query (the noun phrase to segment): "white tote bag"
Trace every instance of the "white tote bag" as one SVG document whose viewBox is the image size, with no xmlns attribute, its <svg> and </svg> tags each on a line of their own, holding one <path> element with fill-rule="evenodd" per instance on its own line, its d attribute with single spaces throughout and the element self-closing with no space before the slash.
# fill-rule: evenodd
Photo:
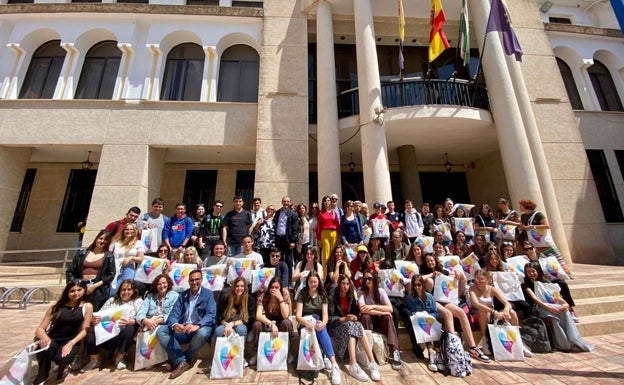
<svg viewBox="0 0 624 385">
<path fill-rule="evenodd" d="M 182 292 L 189 289 L 189 276 L 191 272 L 197 269 L 197 264 L 188 264 L 172 263 L 168 274 L 173 281 L 174 285 L 173 285 L 172 289 L 177 292 Z"/>
<path fill-rule="evenodd" d="M 398 297 L 403 298 L 405 295 L 405 289 L 402 278 L 401 273 L 396 269 L 383 269 L 378 272 L 379 283 L 379 287 L 383 288 L 386 292 L 389 297 Z"/>
<path fill-rule="evenodd" d="M 245 338 L 233 332 L 229 337 L 219 337 L 216 339 L 214 353 L 210 375 L 210 379 L 237 378 L 243 378 L 244 362 L 244 348 Z"/>
<path fill-rule="evenodd" d="M 543 228 L 539 228 L 526 231 L 527 238 L 531 244 L 535 247 L 551 247 L 555 245 L 551 234 L 549 229 Z M 528 220 L 528 226 L 532 225 L 533 220 L 535 216 L 540 212 L 536 211 Z"/>
<path fill-rule="evenodd" d="M 135 281 L 150 284 L 154 281 L 155 277 L 161 274 L 164 268 L 167 264 L 167 260 L 146 256 L 144 256 L 142 262 L 137 268 L 135 272 Z"/>
<path fill-rule="evenodd" d="M 289 349 L 289 337 L 287 332 L 279 332 L 277 338 L 272 338 L 272 333 L 268 332 L 261 332 L 259 336 L 257 355 L 257 371 L 287 371 L 287 360 Z"/>
<path fill-rule="evenodd" d="M 232 283 L 236 278 L 240 277 L 244 278 L 247 283 L 251 283 L 252 275 L 252 266 L 253 258 L 229 258 L 233 263 L 228 267 L 227 280 L 228 283 Z"/>
<path fill-rule="evenodd" d="M 569 279 L 568 275 L 555 256 L 550 256 L 552 257 L 539 258 L 539 262 L 542 269 L 545 277 L 549 280 L 562 280 L 564 281 Z"/>
<path fill-rule="evenodd" d="M 537 298 L 541 301 L 551 306 L 562 306 L 559 302 L 561 298 L 560 291 L 561 290 L 559 285 L 552 283 L 538 282 L 534 283 L 534 291 Z"/>
<path fill-rule="evenodd" d="M 463 270 L 461 265 L 461 261 L 459 257 L 460 256 L 452 255 L 449 255 L 445 256 L 439 257 L 440 262 L 443 264 L 444 269 L 449 270 L 447 271 L 452 272 L 459 268 Z"/>
<path fill-rule="evenodd" d="M 154 253 L 157 252 L 158 246 L 158 228 L 153 228 L 149 229 L 141 229 L 141 240 L 145 246 L 145 252 L 150 252 Z"/>
<path fill-rule="evenodd" d="M 492 346 L 492 352 L 496 361 L 524 361 L 524 353 L 523 344 L 520 332 L 518 326 L 513 326 L 508 323 L 502 324 L 496 322 L 493 324 L 488 324 L 489 335 Z"/>
<path fill-rule="evenodd" d="M 438 275 L 435 280 L 434 293 L 434 297 L 436 301 L 443 303 L 449 303 L 458 304 L 458 283 L 455 279 L 448 276 L 442 275 Z"/>
<path fill-rule="evenodd" d="M 494 285 L 503 295 L 508 301 L 524 301 L 525 299 L 524 295 L 522 290 L 521 283 L 519 276 L 514 272 L 493 272 L 492 277 Z"/>
<path fill-rule="evenodd" d="M 268 289 L 268 285 L 271 280 L 275 275 L 275 268 L 264 268 L 252 271 L 252 287 L 251 292 L 253 293 L 257 292 L 261 288 Z"/>
<path fill-rule="evenodd" d="M 152 330 L 141 331 L 137 334 L 136 341 L 136 347 L 134 369 L 136 371 L 145 368 L 149 368 L 165 361 L 168 359 L 167 353 L 163 346 L 160 343 L 157 337 L 156 333 L 159 328 L 168 326 L 159 325 L 156 329 Z"/>
<path fill-rule="evenodd" d="M 462 232 L 467 236 L 474 236 L 474 230 L 472 218 L 453 218 L 455 226 L 456 231 L 460 231 Z"/>
<path fill-rule="evenodd" d="M 509 271 L 514 272 L 520 275 L 523 279 L 525 274 L 524 270 L 524 266 L 530 261 L 528 257 L 524 255 L 520 255 L 522 256 L 517 256 L 509 258 L 506 261 L 508 268 Z"/>
<path fill-rule="evenodd" d="M 32 343 L 15 355 L 2 363 L 0 366 L 0 385 L 31 385 L 35 372 L 33 363 L 36 353 L 47 350 L 49 345 L 44 348 L 39 348 L 38 341 Z"/>
<path fill-rule="evenodd" d="M 433 223 L 434 231 L 439 231 L 442 233 L 444 242 L 445 241 L 452 241 L 452 237 L 451 230 L 448 225 L 444 222 Z"/>
<path fill-rule="evenodd" d="M 423 343 L 437 341 L 441 338 L 442 330 L 442 324 L 427 312 L 423 311 L 421 312 L 416 312 L 410 317 L 415 336 L 418 343 Z"/>
<path fill-rule="evenodd" d="M 224 276 L 227 266 L 226 264 L 218 264 L 208 267 L 202 268 L 202 270 L 204 277 L 202 281 L 202 286 L 209 290 L 214 291 L 222 291 L 224 286 L 226 276 Z"/>
<path fill-rule="evenodd" d="M 412 277 L 419 274 L 419 270 L 418 265 L 414 262 L 408 261 L 396 260 L 395 265 L 396 269 L 400 272 L 403 283 L 406 285 L 411 282 Z"/>
<path fill-rule="evenodd" d="M 433 248 L 434 238 L 432 237 L 420 236 L 416 238 L 415 242 L 423 249 L 423 253 L 427 254 L 428 253 L 433 253 Z"/>
<path fill-rule="evenodd" d="M 464 273 L 464 274 L 469 281 L 474 279 L 474 276 L 477 271 L 482 270 L 478 262 L 478 258 L 473 254 L 471 254 L 462 260 L 461 259 L 461 263 Z"/>
<path fill-rule="evenodd" d="M 516 225 L 506 224 L 500 223 L 498 229 L 499 229 L 498 236 L 499 239 L 510 241 L 514 241 L 516 238 L 516 230 L 517 226 Z"/>
<path fill-rule="evenodd" d="M 123 305 L 114 307 L 94 313 L 92 315 L 101 317 L 100 322 L 93 327 L 96 339 L 96 345 L 99 345 L 119 335 L 120 331 L 120 327 L 118 323 L 119 319 L 127 319 L 130 313 L 133 309 L 128 303 Z"/>
<path fill-rule="evenodd" d="M 310 332 L 305 328 L 300 329 L 300 338 L 299 351 L 297 365 L 297 370 L 306 370 L 313 371 L 322 370 L 324 366 L 321 349 L 318 343 L 315 331 Z"/>
</svg>

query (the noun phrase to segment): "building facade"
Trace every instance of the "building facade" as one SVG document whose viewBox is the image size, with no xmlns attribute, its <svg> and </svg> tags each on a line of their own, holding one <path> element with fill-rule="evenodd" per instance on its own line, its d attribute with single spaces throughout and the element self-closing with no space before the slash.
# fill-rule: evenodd
<svg viewBox="0 0 624 385">
<path fill-rule="evenodd" d="M 399 71 L 397 9 L 395 1 L 359 0 L 307 0 L 221 1 L 172 0 L 87 2 L 2 0 L 0 4 L 0 163 L 1 223 L 0 249 L 14 250 L 72 246 L 77 223 L 88 216 L 86 241 L 105 224 L 121 217 L 134 204 L 147 211 L 154 196 L 166 199 L 165 213 L 171 213 L 176 202 L 208 203 L 220 198 L 228 206 L 233 194 L 262 197 L 264 204 L 278 203 L 283 195 L 290 195 L 294 202 L 307 202 L 332 193 L 369 202 L 408 199 L 436 203 L 448 195 L 458 201 L 495 204 L 497 198 L 534 199 L 549 218 L 556 241 L 566 256 L 576 262 L 615 263 L 623 250 L 624 142 L 621 134 L 624 54 L 622 35 L 609 2 L 554 0 L 547 10 L 542 1 L 508 1 L 509 13 L 524 53 L 521 64 L 504 54 L 498 34 L 491 33 L 484 39 L 490 4 L 489 0 L 469 0 L 471 47 L 469 66 L 463 66 L 456 50 L 461 1 L 442 0 L 447 20 L 444 29 L 453 47 L 429 65 L 426 56 L 429 32 L 429 3 L 404 0 L 406 21 L 405 70 Z"/>
</svg>

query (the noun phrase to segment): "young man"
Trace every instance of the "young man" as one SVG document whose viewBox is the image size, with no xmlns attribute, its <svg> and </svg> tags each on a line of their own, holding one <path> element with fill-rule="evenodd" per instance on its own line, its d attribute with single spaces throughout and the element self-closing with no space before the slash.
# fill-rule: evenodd
<svg viewBox="0 0 624 385">
<path fill-rule="evenodd" d="M 223 206 L 223 202 L 219 200 L 216 200 L 213 205 L 213 209 L 211 213 L 206 215 L 204 219 L 204 224 L 200 229 L 198 236 L 198 245 L 200 256 L 204 261 L 209 256 L 210 256 L 214 246 L 219 242 L 223 243 L 222 237 L 223 227 L 223 216 L 221 213 Z"/>
<path fill-rule="evenodd" d="M 139 207 L 133 205 L 127 212 L 124 218 L 110 223 L 104 229 L 112 235 L 110 236 L 114 236 L 120 233 L 123 229 L 125 224 L 130 223 L 136 223 L 140 215 L 141 211 Z M 140 230 L 136 237 L 140 240 Z"/>
<path fill-rule="evenodd" d="M 162 235 L 166 221 L 170 218 L 162 213 L 164 208 L 164 200 L 161 198 L 155 198 L 151 204 L 151 208 L 150 212 L 142 215 L 138 223 L 140 229 L 149 229 L 156 228 L 158 236 L 157 241 L 157 246 L 160 246 L 162 243 Z"/>
<path fill-rule="evenodd" d="M 243 208 L 244 201 L 242 196 L 234 196 L 233 201 L 234 208 L 224 216 L 223 225 L 222 238 L 226 245 L 228 256 L 234 256 L 240 254 L 242 251 L 241 241 L 244 236 L 250 234 L 250 230 L 252 222 L 252 218 L 251 213 Z"/>
<path fill-rule="evenodd" d="M 264 262 L 262 256 L 258 253 L 253 250 L 253 240 L 251 234 L 243 236 L 241 245 L 242 247 L 242 252 L 232 257 L 236 259 L 243 258 L 253 258 L 253 269 L 256 270 L 262 268 Z"/>
<path fill-rule="evenodd" d="M 266 216 L 266 212 L 262 207 L 262 203 L 261 198 L 255 196 L 252 200 L 252 208 L 251 212 L 252 218 L 252 223 L 251 228 L 254 229 L 257 223 L 260 218 L 265 218 Z"/>
<path fill-rule="evenodd" d="M 193 222 L 186 214 L 186 206 L 182 203 L 177 203 L 176 208 L 175 215 L 166 222 L 163 232 L 163 242 L 169 246 L 172 251 L 174 260 L 181 253 L 182 253 L 187 246 L 193 233 Z"/>
<path fill-rule="evenodd" d="M 222 264 L 226 262 L 226 258 L 225 253 L 226 249 L 224 241 L 219 240 L 214 244 L 212 248 L 211 253 L 207 258 L 203 260 L 203 267 L 208 267 L 212 266 L 216 264 Z"/>
<path fill-rule="evenodd" d="M 422 206 L 421 208 L 422 218 L 424 228 L 423 231 L 423 235 L 427 236 L 431 236 L 430 229 L 431 225 L 434 221 L 434 217 L 432 213 L 430 213 L 430 207 L 429 203 L 425 202 Z"/>
<path fill-rule="evenodd" d="M 392 223 L 394 230 L 402 229 L 404 225 L 402 215 L 399 213 L 395 211 L 395 205 L 394 201 L 387 201 L 387 209 L 386 216 L 388 220 Z"/>
</svg>

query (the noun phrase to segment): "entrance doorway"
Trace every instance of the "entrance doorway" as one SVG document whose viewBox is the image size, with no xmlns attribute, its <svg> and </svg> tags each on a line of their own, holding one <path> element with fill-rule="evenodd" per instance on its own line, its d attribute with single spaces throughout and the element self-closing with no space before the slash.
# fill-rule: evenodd
<svg viewBox="0 0 624 385">
<path fill-rule="evenodd" d="M 465 173 L 461 172 L 423 172 L 419 173 L 423 202 L 428 202 L 432 208 L 436 204 L 443 204 L 445 199 L 449 197 L 456 203 L 460 202 L 465 203 L 471 202 Z"/>
</svg>

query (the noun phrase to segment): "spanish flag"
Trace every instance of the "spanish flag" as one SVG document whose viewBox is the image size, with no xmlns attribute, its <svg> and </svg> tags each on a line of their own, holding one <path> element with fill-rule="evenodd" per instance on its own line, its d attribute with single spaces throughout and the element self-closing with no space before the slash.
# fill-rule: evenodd
<svg viewBox="0 0 624 385">
<path fill-rule="evenodd" d="M 442 29 L 444 22 L 446 21 L 444 11 L 440 0 L 431 0 L 431 7 L 430 22 L 431 28 L 429 44 L 429 62 L 433 62 L 444 50 L 450 47 L 450 45 Z"/>
</svg>

